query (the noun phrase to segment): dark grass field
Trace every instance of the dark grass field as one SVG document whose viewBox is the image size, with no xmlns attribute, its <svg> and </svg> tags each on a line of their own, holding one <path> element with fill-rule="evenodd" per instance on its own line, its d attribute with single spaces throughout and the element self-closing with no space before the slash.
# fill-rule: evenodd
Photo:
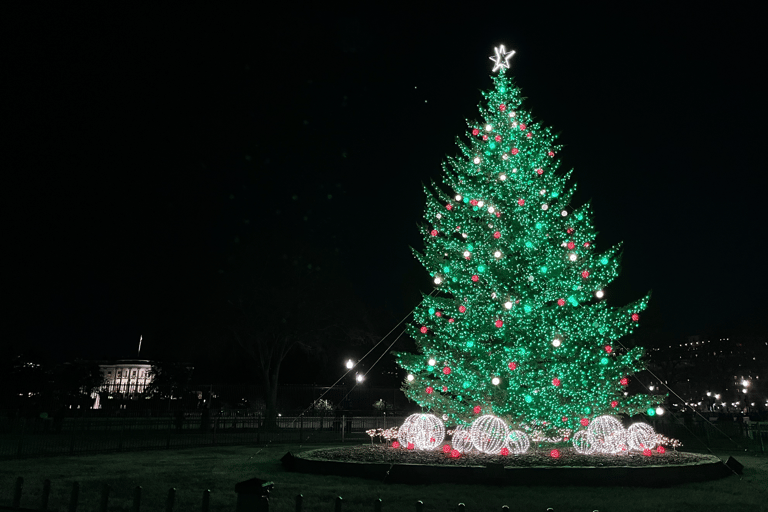
<svg viewBox="0 0 768 512">
<path fill-rule="evenodd" d="M 592 488 L 560 486 L 557 482 L 531 488 L 444 484 L 438 481 L 415 485 L 386 484 L 369 480 L 286 472 L 279 460 L 288 451 L 295 453 L 319 446 L 283 445 L 216 447 L 74 456 L 63 456 L 0 461 L 0 505 L 11 506 L 15 478 L 20 475 L 26 479 L 21 507 L 38 508 L 43 481 L 47 478 L 52 482 L 49 510 L 66 510 L 73 481 L 80 482 L 80 512 L 97 509 L 102 483 L 111 485 L 109 511 L 130 511 L 133 489 L 139 485 L 143 488 L 142 511 L 164 510 L 168 488 L 177 488 L 175 511 L 200 510 L 203 490 L 211 489 L 211 511 L 233 511 L 236 500 L 234 483 L 255 477 L 271 480 L 275 485 L 270 504 L 272 511 L 294 511 L 296 494 L 303 494 L 304 511 L 332 511 L 335 497 L 342 496 L 343 511 L 374 511 L 374 499 L 382 498 L 384 512 L 400 512 L 414 510 L 416 501 L 424 501 L 424 511 L 455 511 L 458 503 L 465 503 L 467 512 L 499 510 L 505 504 L 512 510 L 544 510 L 551 506 L 557 511 L 703 511 L 707 510 L 768 511 L 768 456 L 732 453 L 744 466 L 744 477 L 733 476 L 719 480 L 658 489 L 623 487 L 598 487 Z"/>
</svg>

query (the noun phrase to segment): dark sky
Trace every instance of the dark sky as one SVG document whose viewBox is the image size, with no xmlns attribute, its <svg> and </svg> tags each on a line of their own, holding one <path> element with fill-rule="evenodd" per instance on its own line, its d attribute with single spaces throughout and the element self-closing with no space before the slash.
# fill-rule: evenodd
<svg viewBox="0 0 768 512">
<path fill-rule="evenodd" d="M 420 289 L 428 291 L 428 281 L 411 256 L 409 246 L 422 247 L 417 228 L 425 206 L 421 184 L 440 177 L 440 162 L 457 152 L 453 139 L 464 132 L 464 118 L 476 119 L 480 91 L 489 88 L 494 45 L 516 50 L 511 70 L 535 117 L 561 134 L 563 169 L 575 168 L 576 205 L 592 198 L 599 248 L 624 240 L 623 274 L 609 288 L 609 302 L 620 306 L 653 289 L 652 303 L 644 318 L 648 330 L 690 335 L 718 326 L 730 329 L 760 323 L 766 309 L 764 176 L 765 104 L 760 76 L 765 60 L 765 35 L 756 13 L 744 8 L 582 8 L 563 11 L 502 3 L 497 6 L 468 4 L 460 10 L 340 12 L 303 9 L 299 3 L 279 14 L 184 7 L 32 7 L 4 13 L 3 76 L 6 103 L 4 252 L 13 256 L 5 262 L 5 340 L 19 347 L 37 347 L 63 358 L 133 356 L 140 333 L 195 330 L 229 254 L 240 240 L 256 239 L 275 252 L 288 237 L 302 239 L 333 252 L 368 305 L 398 319 L 414 306 Z M 164 344 L 160 334 L 145 343 Z"/>
</svg>

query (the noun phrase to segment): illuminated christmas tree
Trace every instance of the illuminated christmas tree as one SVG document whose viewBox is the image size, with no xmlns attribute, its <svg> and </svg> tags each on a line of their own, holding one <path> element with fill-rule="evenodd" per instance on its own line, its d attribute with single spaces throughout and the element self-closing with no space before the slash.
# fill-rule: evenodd
<svg viewBox="0 0 768 512">
<path fill-rule="evenodd" d="M 416 309 L 410 331 L 419 353 L 395 353 L 398 363 L 409 372 L 404 388 L 406 395 L 424 408 L 456 423 L 467 424 L 485 413 L 504 418 L 507 423 L 550 434 L 583 429 L 591 419 L 604 414 L 652 414 L 664 396 L 626 395 L 628 377 L 644 368 L 642 349 L 621 350 L 615 343 L 634 329 L 650 295 L 624 307 L 610 307 L 602 300 L 605 288 L 619 275 L 619 245 L 599 253 L 589 203 L 575 209 L 570 203 L 575 187 L 565 188 L 569 173 L 558 173 L 557 146 L 551 130 L 536 122 L 522 106 L 520 91 L 505 73 L 512 53 L 496 48 L 494 85 L 479 106 L 482 122 L 468 122 L 467 142 L 457 141 L 462 154 L 443 165 L 444 182 L 426 189 L 427 197 L 424 253 L 413 252 L 433 278 L 435 288 Z"/>
</svg>

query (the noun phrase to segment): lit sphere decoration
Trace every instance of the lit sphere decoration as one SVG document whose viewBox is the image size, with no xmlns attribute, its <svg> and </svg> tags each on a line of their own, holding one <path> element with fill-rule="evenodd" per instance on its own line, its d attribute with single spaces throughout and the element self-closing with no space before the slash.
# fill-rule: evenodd
<svg viewBox="0 0 768 512">
<path fill-rule="evenodd" d="M 596 451 L 603 453 L 618 453 L 626 449 L 626 431 L 619 420 L 614 417 L 605 415 L 595 418 L 589 425 L 588 430 L 595 440 L 595 445 Z"/>
<path fill-rule="evenodd" d="M 581 430 L 574 435 L 572 441 L 575 451 L 580 454 L 588 455 L 594 453 L 596 449 L 596 445 L 594 437 L 586 430 Z"/>
<path fill-rule="evenodd" d="M 412 444 L 416 449 L 423 450 L 432 450 L 441 445 L 445 437 L 445 431 L 443 423 L 438 417 L 430 414 L 415 414 L 408 417 L 399 431 L 398 437 L 401 444 Z"/>
<path fill-rule="evenodd" d="M 512 454 L 518 455 L 527 452 L 530 446 L 530 441 L 528 435 L 519 430 L 511 430 L 506 437 L 506 444 Z"/>
<path fill-rule="evenodd" d="M 452 437 L 452 448 L 459 453 L 466 453 L 472 450 L 472 440 L 470 431 L 466 428 L 462 426 L 457 426 Z"/>
<path fill-rule="evenodd" d="M 473 446 L 480 452 L 490 454 L 499 454 L 506 441 L 509 432 L 507 426 L 503 420 L 493 415 L 483 415 L 472 423 L 470 431 Z"/>
<path fill-rule="evenodd" d="M 627 444 L 631 450 L 649 450 L 655 448 L 657 444 L 657 435 L 652 427 L 645 423 L 633 423 L 627 430 Z"/>
</svg>

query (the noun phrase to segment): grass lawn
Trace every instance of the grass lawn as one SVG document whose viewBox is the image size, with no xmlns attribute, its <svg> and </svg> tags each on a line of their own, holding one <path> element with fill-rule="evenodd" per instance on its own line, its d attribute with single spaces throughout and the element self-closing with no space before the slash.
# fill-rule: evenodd
<svg viewBox="0 0 768 512">
<path fill-rule="evenodd" d="M 332 511 L 336 496 L 343 496 L 343 511 L 373 511 L 373 500 L 380 497 L 383 501 L 383 512 L 414 512 L 417 499 L 424 501 L 424 511 L 454 511 L 459 502 L 466 503 L 466 512 L 497 511 L 505 504 L 513 511 L 542 511 L 551 506 L 557 511 L 603 512 L 741 510 L 768 511 L 768 457 L 751 454 L 734 454 L 744 466 L 744 476 L 659 489 L 621 487 L 587 488 L 558 486 L 557 482 L 532 488 L 442 484 L 438 482 L 418 485 L 381 484 L 377 481 L 285 472 L 279 460 L 288 450 L 295 453 L 319 446 L 271 445 L 264 448 L 250 446 L 213 447 L 13 460 L 0 460 L 0 505 L 11 506 L 15 478 L 21 475 L 26 481 L 21 507 L 38 508 L 43 479 L 49 478 L 52 483 L 49 510 L 66 510 L 73 481 L 80 482 L 80 503 L 78 510 L 82 512 L 96 510 L 99 502 L 101 483 L 112 486 L 109 511 L 130 511 L 133 488 L 140 484 L 143 488 L 142 511 L 162 511 L 168 489 L 174 486 L 177 490 L 175 511 L 200 511 L 203 490 L 211 489 L 211 510 L 233 512 L 236 500 L 234 484 L 255 476 L 276 482 L 269 507 L 273 511 L 294 512 L 295 495 L 304 494 L 304 511 Z M 718 453 L 723 459 L 728 454 Z"/>
</svg>

